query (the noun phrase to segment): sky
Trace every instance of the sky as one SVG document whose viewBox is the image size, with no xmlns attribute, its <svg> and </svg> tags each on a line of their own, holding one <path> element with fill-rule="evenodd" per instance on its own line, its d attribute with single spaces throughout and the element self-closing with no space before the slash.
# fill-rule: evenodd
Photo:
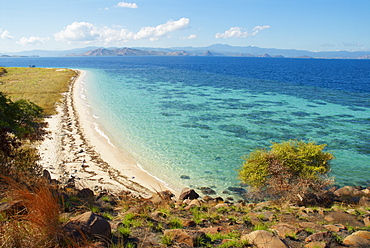
<svg viewBox="0 0 370 248">
<path fill-rule="evenodd" d="M 125 1 L 115 0 L 1 0 L 0 17 L 0 53 L 25 51 L 38 49 L 57 51 L 92 46 L 107 47 L 203 47 L 215 44 L 226 44 L 234 46 L 255 46 L 265 48 L 292 49 L 315 51 L 370 51 L 370 0 L 129 0 Z"/>
</svg>

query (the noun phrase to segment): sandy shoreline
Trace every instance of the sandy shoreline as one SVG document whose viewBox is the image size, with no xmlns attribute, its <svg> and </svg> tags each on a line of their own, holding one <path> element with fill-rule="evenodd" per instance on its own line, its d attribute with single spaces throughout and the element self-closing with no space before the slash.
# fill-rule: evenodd
<svg viewBox="0 0 370 248">
<path fill-rule="evenodd" d="M 65 93 L 63 103 L 58 106 L 58 114 L 46 119 L 49 124 L 48 131 L 50 132 L 39 146 L 39 152 L 41 157 L 40 164 L 50 172 L 52 178 L 64 183 L 73 180 L 78 188 L 89 188 L 97 192 L 104 190 L 114 193 L 118 193 L 123 190 L 132 192 L 134 194 L 149 197 L 156 191 L 160 191 L 168 189 L 164 183 L 158 180 L 141 169 L 131 155 L 113 146 L 108 139 L 102 136 L 97 127 L 85 101 L 83 93 L 83 85 L 85 82 L 86 71 L 79 71 L 79 75 L 70 86 L 69 91 Z"/>
</svg>

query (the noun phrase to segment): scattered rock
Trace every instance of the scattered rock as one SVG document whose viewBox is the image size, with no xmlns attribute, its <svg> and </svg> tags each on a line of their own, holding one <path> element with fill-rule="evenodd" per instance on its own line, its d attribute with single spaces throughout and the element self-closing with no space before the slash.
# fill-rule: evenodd
<svg viewBox="0 0 370 248">
<path fill-rule="evenodd" d="M 196 247 L 198 246 L 197 242 L 200 240 L 206 240 L 206 236 L 204 232 L 198 231 L 187 231 L 180 229 L 173 229 L 169 230 L 165 230 L 164 232 L 164 236 L 167 236 L 172 237 L 172 240 L 177 242 L 186 244 L 191 247 Z"/>
<path fill-rule="evenodd" d="M 85 213 L 73 218 L 64 226 L 64 230 L 77 240 L 83 239 L 87 237 L 91 238 L 95 238 L 104 237 L 109 238 L 111 235 L 111 227 L 107 220 L 102 217 L 91 212 L 87 212 Z"/>
<path fill-rule="evenodd" d="M 204 199 L 202 200 L 206 202 L 215 201 L 213 200 L 215 199 L 210 196 L 206 195 L 201 199 Z"/>
<path fill-rule="evenodd" d="M 303 247 L 308 248 L 326 248 L 326 243 L 324 242 L 312 242 L 307 244 Z"/>
<path fill-rule="evenodd" d="M 184 227 L 195 227 L 196 226 L 196 222 L 192 220 L 183 220 L 182 223 Z"/>
<path fill-rule="evenodd" d="M 258 248 L 287 248 L 287 246 L 277 237 L 273 234 L 264 230 L 258 230 L 242 236 L 241 239 L 243 241 L 247 241 L 251 244 L 252 244 Z"/>
<path fill-rule="evenodd" d="M 305 239 L 305 242 L 309 243 L 310 242 L 322 242 L 329 243 L 331 239 L 332 235 L 328 232 L 317 232 L 319 233 L 315 233 L 309 236 Z"/>
<path fill-rule="evenodd" d="M 271 229 L 275 230 L 280 237 L 284 238 L 288 235 L 297 234 L 299 231 L 299 229 L 291 225 L 285 223 L 281 223 L 276 225 L 271 226 Z"/>
<path fill-rule="evenodd" d="M 246 190 L 244 188 L 232 187 L 228 187 L 227 190 L 231 191 L 237 194 L 243 195 L 246 194 Z"/>
<path fill-rule="evenodd" d="M 333 232 L 338 232 L 343 229 L 346 229 L 341 225 L 324 225 L 323 227 L 327 230 Z"/>
<path fill-rule="evenodd" d="M 370 197 L 370 189 L 368 188 L 361 190 L 363 192 L 364 196 L 369 197 Z"/>
<path fill-rule="evenodd" d="M 52 181 L 50 172 L 48 170 L 44 169 L 43 172 L 43 178 L 44 178 L 49 182 L 51 182 Z"/>
<path fill-rule="evenodd" d="M 352 234 L 353 235 L 354 235 L 364 238 L 368 240 L 370 240 L 370 231 L 358 231 Z"/>
<path fill-rule="evenodd" d="M 181 193 L 179 197 L 179 201 L 182 201 L 186 199 L 195 199 L 199 198 L 199 194 L 196 193 L 194 189 L 186 188 L 184 188 Z"/>
<path fill-rule="evenodd" d="M 343 240 L 343 244 L 347 245 L 354 248 L 363 248 L 370 247 L 370 241 L 362 237 L 355 235 L 354 236 L 353 234 L 348 236 Z"/>
<path fill-rule="evenodd" d="M 201 204 L 199 200 L 198 199 L 194 199 L 188 204 L 189 205 L 185 207 L 185 211 L 186 210 L 192 209 L 191 208 L 196 206 L 197 207 L 201 207 Z"/>
<path fill-rule="evenodd" d="M 357 217 L 354 215 L 339 211 L 334 211 L 336 212 L 330 212 L 325 215 L 324 219 L 330 223 L 334 223 L 334 222 L 339 224 L 348 225 L 356 227 L 364 227 L 364 224 L 357 220 Z"/>
<path fill-rule="evenodd" d="M 207 234 L 216 234 L 222 231 L 222 227 L 211 227 L 207 228 L 203 228 L 199 230 Z"/>
<path fill-rule="evenodd" d="M 370 198 L 368 197 L 363 196 L 363 197 L 360 198 L 358 205 L 361 206 L 366 207 L 370 207 Z"/>
<path fill-rule="evenodd" d="M 217 192 L 209 187 L 201 187 L 200 189 L 203 194 L 206 195 L 215 195 L 216 193 Z"/>
<path fill-rule="evenodd" d="M 363 219 L 363 220 L 366 227 L 370 227 L 370 216 L 366 217 Z"/>
<path fill-rule="evenodd" d="M 358 202 L 360 198 L 361 197 L 363 196 L 363 192 L 359 190 L 354 187 L 350 186 L 347 186 L 340 188 L 335 191 L 334 194 L 340 200 L 346 202 Z"/>
<path fill-rule="evenodd" d="M 270 201 L 264 201 L 266 202 L 262 202 L 255 204 L 254 210 L 256 211 L 264 209 L 269 207 L 270 206 L 275 205 Z"/>
<path fill-rule="evenodd" d="M 87 188 L 85 188 L 83 189 L 78 191 L 77 196 L 81 198 L 90 199 L 94 198 L 94 193 L 91 189 Z"/>
<path fill-rule="evenodd" d="M 325 193 L 318 194 L 308 193 L 301 196 L 296 204 L 299 206 L 316 206 L 327 207 L 331 207 L 334 203 L 335 196 L 333 192 L 327 191 L 323 192 Z"/>
<path fill-rule="evenodd" d="M 174 195 L 175 196 L 171 191 L 167 190 L 166 191 L 162 191 L 158 192 L 152 196 L 149 200 L 154 204 L 159 204 L 171 202 L 173 200 L 171 199 Z"/>
</svg>

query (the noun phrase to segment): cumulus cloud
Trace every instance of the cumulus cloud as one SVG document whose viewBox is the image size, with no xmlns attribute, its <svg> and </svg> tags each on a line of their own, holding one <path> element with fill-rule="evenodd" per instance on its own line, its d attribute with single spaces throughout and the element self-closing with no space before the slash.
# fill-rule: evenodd
<svg viewBox="0 0 370 248">
<path fill-rule="evenodd" d="M 54 35 L 56 40 L 59 41 L 66 41 L 70 43 L 77 42 L 85 43 L 89 43 L 95 40 L 100 36 L 98 31 L 96 27 L 95 28 L 93 24 L 85 22 L 73 22 L 73 23 L 64 28 L 63 30 L 58 33 Z"/>
<path fill-rule="evenodd" d="M 131 8 L 138 8 L 138 5 L 135 3 L 129 3 L 123 2 L 119 2 L 116 6 L 116 7 Z"/>
<path fill-rule="evenodd" d="M 90 23 L 84 22 L 75 22 L 69 25 L 59 32 L 54 35 L 57 41 L 64 41 L 70 43 L 80 43 L 103 42 L 106 44 L 116 42 L 135 40 L 148 39 L 152 41 L 158 40 L 159 38 L 168 34 L 175 31 L 183 29 L 187 27 L 189 23 L 189 19 L 185 18 L 182 18 L 177 21 L 171 20 L 164 24 L 159 25 L 154 27 L 143 27 L 136 33 L 120 27 L 97 27 Z"/>
<path fill-rule="evenodd" d="M 155 27 L 145 27 L 141 28 L 139 32 L 135 34 L 135 39 L 149 39 L 153 41 L 158 39 L 158 38 L 175 31 L 184 29 L 184 28 L 188 27 L 189 22 L 189 18 L 182 18 L 177 21 L 175 21 L 171 20 L 164 24 L 159 25 Z"/>
<path fill-rule="evenodd" d="M 253 28 L 252 32 L 248 32 L 246 29 L 239 27 L 232 27 L 228 30 L 223 33 L 218 33 L 214 36 L 217 38 L 232 38 L 230 37 L 239 38 L 245 38 L 254 36 L 258 34 L 259 32 L 260 31 L 264 29 L 270 28 L 270 26 L 266 25 L 264 26 L 257 26 Z"/>
<path fill-rule="evenodd" d="M 7 30 L 2 31 L 2 29 L 0 29 L 0 38 L 3 39 L 13 39 L 14 37 L 9 34 L 11 33 Z"/>
<path fill-rule="evenodd" d="M 184 40 L 188 40 L 195 39 L 197 36 L 194 34 L 192 34 L 186 37 L 181 37 L 180 39 Z"/>
<path fill-rule="evenodd" d="M 27 37 L 23 37 L 16 43 L 23 45 L 37 45 L 44 44 L 50 39 L 48 38 L 44 38 L 32 36 L 33 37 L 25 38 Z"/>
</svg>

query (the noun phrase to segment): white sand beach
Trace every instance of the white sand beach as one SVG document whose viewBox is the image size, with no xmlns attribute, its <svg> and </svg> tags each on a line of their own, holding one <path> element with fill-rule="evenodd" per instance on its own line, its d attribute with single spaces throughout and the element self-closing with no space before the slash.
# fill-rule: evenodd
<svg viewBox="0 0 370 248">
<path fill-rule="evenodd" d="M 39 152 L 41 157 L 40 164 L 50 172 L 52 179 L 56 179 L 65 183 L 73 177 L 78 188 L 89 188 L 97 192 L 104 190 L 114 193 L 118 193 L 121 191 L 129 191 L 133 194 L 145 197 L 149 197 L 156 191 L 168 190 L 165 183 L 150 175 L 140 168 L 135 160 L 130 154 L 118 149 L 110 143 L 109 139 L 103 135 L 97 127 L 91 114 L 82 92 L 85 81 L 86 71 L 82 71 L 78 70 L 79 75 L 70 86 L 69 91 L 64 94 L 64 98 L 62 103 L 57 106 L 58 114 L 47 118 L 49 133 L 39 147 Z"/>
</svg>

